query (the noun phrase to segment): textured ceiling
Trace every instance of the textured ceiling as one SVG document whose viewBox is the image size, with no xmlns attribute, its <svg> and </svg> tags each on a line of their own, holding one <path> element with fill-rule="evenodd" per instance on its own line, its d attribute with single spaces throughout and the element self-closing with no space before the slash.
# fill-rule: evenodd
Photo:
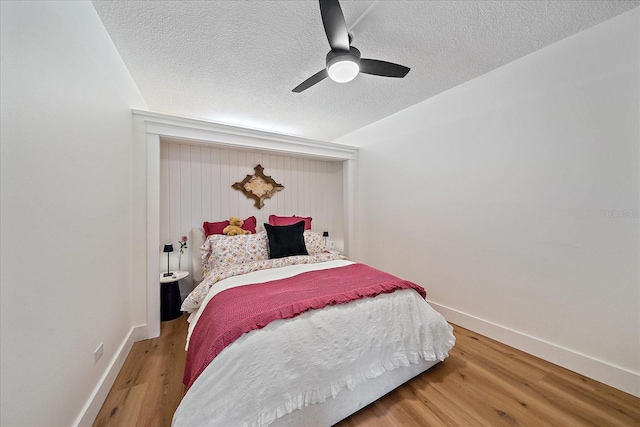
<svg viewBox="0 0 640 427">
<path fill-rule="evenodd" d="M 298 95 L 290 90 L 324 67 L 326 54 L 329 50 L 316 1 L 122 1 L 93 1 L 93 3 L 109 34 L 152 111 L 329 141 L 383 118 L 548 45 L 640 5 L 640 1 L 595 0 L 575 1 L 341 1 L 348 29 L 354 34 L 353 45 L 360 49 L 363 57 L 386 60 L 408 66 L 412 69 L 404 79 L 387 78 L 360 74 L 353 82 L 342 84 L 327 79 Z"/>
</svg>

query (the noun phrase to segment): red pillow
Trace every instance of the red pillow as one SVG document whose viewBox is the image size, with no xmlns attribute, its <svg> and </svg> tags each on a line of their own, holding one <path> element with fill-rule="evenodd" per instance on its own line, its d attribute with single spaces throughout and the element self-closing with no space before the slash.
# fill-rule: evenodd
<svg viewBox="0 0 640 427">
<path fill-rule="evenodd" d="M 217 222 L 203 222 L 203 227 L 206 238 L 210 235 L 217 234 L 224 234 L 223 232 L 224 228 L 230 224 L 228 220 Z M 244 220 L 244 224 L 241 228 L 245 230 L 250 231 L 254 234 L 256 233 L 256 229 L 257 221 L 254 215 Z"/>
<path fill-rule="evenodd" d="M 291 225 L 304 220 L 305 224 L 304 230 L 311 230 L 311 225 L 312 217 L 300 217 L 295 215 L 288 217 L 282 217 L 274 215 L 269 215 L 269 224 L 275 226 L 282 226 Z"/>
<path fill-rule="evenodd" d="M 256 231 L 257 221 L 255 216 L 251 216 L 244 220 L 244 222 L 241 228 L 245 230 L 250 231 L 255 235 Z"/>
<path fill-rule="evenodd" d="M 203 222 L 203 227 L 205 234 L 206 238 L 210 235 L 219 234 L 224 234 L 223 231 L 224 228 L 229 225 L 229 220 L 224 220 L 226 221 L 216 222 Z"/>
</svg>

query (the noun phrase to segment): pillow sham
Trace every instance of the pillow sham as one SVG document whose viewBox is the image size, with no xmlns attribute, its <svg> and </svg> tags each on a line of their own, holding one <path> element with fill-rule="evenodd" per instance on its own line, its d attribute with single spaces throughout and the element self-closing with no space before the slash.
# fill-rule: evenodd
<svg viewBox="0 0 640 427">
<path fill-rule="evenodd" d="M 225 227 L 229 225 L 229 220 L 217 222 L 203 222 L 203 229 L 206 237 L 213 235 L 222 235 Z"/>
<path fill-rule="evenodd" d="M 304 239 L 306 248 L 309 255 L 331 252 L 325 247 L 324 239 L 321 233 L 315 232 L 308 230 L 304 230 Z"/>
<path fill-rule="evenodd" d="M 304 238 L 304 232 L 305 222 L 301 220 L 293 225 L 275 226 L 265 223 L 264 225 L 267 235 L 269 251 L 269 258 L 273 259 L 299 255 L 308 255 Z"/>
<path fill-rule="evenodd" d="M 245 219 L 243 224 L 241 228 L 248 231 L 251 231 L 251 233 L 256 234 L 256 231 L 257 221 L 255 216 L 251 216 L 246 219 Z"/>
<path fill-rule="evenodd" d="M 212 235 L 222 235 L 224 228 L 230 224 L 228 220 L 217 222 L 203 222 L 203 228 L 205 233 L 205 237 Z M 257 221 L 254 215 L 244 220 L 244 222 L 241 228 L 255 234 L 256 230 Z"/>
<path fill-rule="evenodd" d="M 265 231 L 255 234 L 239 235 L 235 236 L 217 235 L 212 235 L 208 237 L 201 249 L 202 263 L 203 269 L 205 276 L 210 271 L 217 268 L 238 264 L 269 259 L 267 240 L 267 235 Z"/>
<path fill-rule="evenodd" d="M 269 224 L 273 226 L 282 226 L 291 225 L 296 223 L 304 219 L 305 225 L 305 230 L 311 230 L 311 225 L 312 217 L 300 217 L 295 215 L 287 217 L 283 217 L 274 215 L 269 215 Z"/>
</svg>

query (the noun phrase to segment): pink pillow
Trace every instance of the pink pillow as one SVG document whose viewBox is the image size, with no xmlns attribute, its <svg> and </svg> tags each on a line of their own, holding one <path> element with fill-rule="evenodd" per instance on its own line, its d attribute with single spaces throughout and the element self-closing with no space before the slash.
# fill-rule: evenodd
<svg viewBox="0 0 640 427">
<path fill-rule="evenodd" d="M 304 230 L 311 230 L 311 225 L 312 217 L 300 217 L 295 215 L 288 217 L 282 217 L 274 215 L 269 215 L 269 224 L 275 226 L 282 226 L 291 225 L 304 220 L 305 224 Z"/>
<path fill-rule="evenodd" d="M 206 237 L 216 234 L 223 234 L 223 229 L 227 226 L 229 225 L 229 220 L 224 220 L 226 221 L 216 222 L 203 222 L 203 227 L 205 234 Z"/>
<path fill-rule="evenodd" d="M 205 237 L 216 234 L 224 234 L 223 231 L 224 228 L 229 225 L 229 220 L 217 222 L 203 222 L 203 228 L 205 233 Z M 244 220 L 244 225 L 243 223 L 242 229 L 250 231 L 254 234 L 256 233 L 256 229 L 257 221 L 254 215 Z"/>
<path fill-rule="evenodd" d="M 241 228 L 245 230 L 250 231 L 254 234 L 256 234 L 256 231 L 257 221 L 255 216 L 251 216 L 244 220 L 244 222 Z"/>
</svg>

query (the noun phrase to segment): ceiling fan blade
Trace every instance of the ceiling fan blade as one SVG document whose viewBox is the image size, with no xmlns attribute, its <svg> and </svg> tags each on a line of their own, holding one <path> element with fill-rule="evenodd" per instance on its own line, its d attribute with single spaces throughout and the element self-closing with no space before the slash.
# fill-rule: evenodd
<svg viewBox="0 0 640 427">
<path fill-rule="evenodd" d="M 397 64 L 385 61 L 364 58 L 360 60 L 360 72 L 368 74 L 388 77 L 403 78 L 410 70 L 410 68 Z"/>
<path fill-rule="evenodd" d="M 321 15 L 326 35 L 332 50 L 338 50 L 349 51 L 349 38 L 346 24 L 343 13 L 338 0 L 319 0 Z"/>
<path fill-rule="evenodd" d="M 294 92 L 299 93 L 309 88 L 319 82 L 325 79 L 328 75 L 326 68 L 325 68 L 312 76 L 303 82 L 292 90 Z"/>
</svg>

